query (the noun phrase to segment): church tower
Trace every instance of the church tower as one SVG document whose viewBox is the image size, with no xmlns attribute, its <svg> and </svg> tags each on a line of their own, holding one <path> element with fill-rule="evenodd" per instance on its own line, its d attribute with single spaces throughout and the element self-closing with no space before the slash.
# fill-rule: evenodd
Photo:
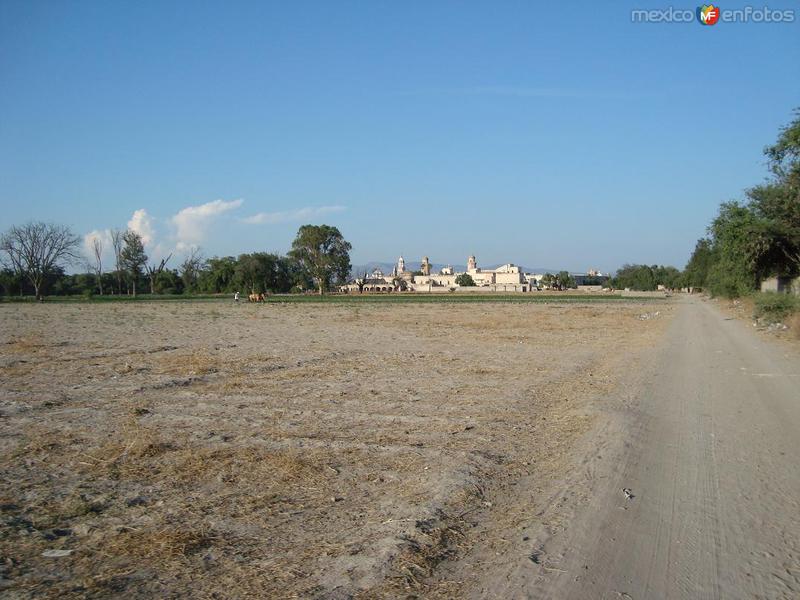
<svg viewBox="0 0 800 600">
<path fill-rule="evenodd" d="M 422 273 L 426 276 L 430 276 L 431 268 L 430 261 L 429 263 L 429 258 L 426 256 L 424 256 L 421 265 L 421 269 Z"/>
<path fill-rule="evenodd" d="M 468 259 L 467 270 L 470 271 L 476 271 L 477 269 L 476 259 L 474 255 L 470 255 Z"/>
<path fill-rule="evenodd" d="M 397 263 L 397 274 L 400 275 L 404 273 L 405 271 L 405 266 L 404 257 L 400 256 Z"/>
</svg>

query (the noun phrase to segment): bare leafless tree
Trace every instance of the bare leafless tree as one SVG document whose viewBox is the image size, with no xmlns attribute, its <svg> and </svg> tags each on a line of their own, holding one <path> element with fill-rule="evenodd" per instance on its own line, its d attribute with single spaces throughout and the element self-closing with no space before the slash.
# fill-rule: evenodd
<svg viewBox="0 0 800 600">
<path fill-rule="evenodd" d="M 99 236 L 94 236 L 92 239 L 92 249 L 94 260 L 94 264 L 91 266 L 96 276 L 100 295 L 103 296 L 102 275 L 102 261 L 103 243 Z"/>
<path fill-rule="evenodd" d="M 78 249 L 81 239 L 66 226 L 37 222 L 33 222 L 20 226 L 13 226 L 0 237 L 0 249 L 3 253 L 8 264 L 17 272 L 26 276 L 34 288 L 37 299 L 41 299 L 42 287 L 47 276 L 53 273 L 54 269 L 64 263 L 69 263 L 81 260 Z"/>
<path fill-rule="evenodd" d="M 355 281 L 357 286 L 360 294 L 363 293 L 363 290 L 366 284 L 367 276 L 368 278 L 367 273 L 365 269 L 363 276 L 364 277 L 358 278 Z"/>
<path fill-rule="evenodd" d="M 158 276 L 164 269 L 167 263 L 170 259 L 172 255 L 170 254 L 165 258 L 161 259 L 161 261 L 157 264 L 146 265 L 146 268 L 150 283 L 150 293 L 155 295 L 155 282 Z"/>
<path fill-rule="evenodd" d="M 117 284 L 117 293 L 121 295 L 122 293 L 123 267 L 121 255 L 124 244 L 124 231 L 117 229 L 111 229 L 110 234 L 115 256 L 115 265 Z"/>
<path fill-rule="evenodd" d="M 198 247 L 192 247 L 189 254 L 180 266 L 180 273 L 184 286 L 187 291 L 194 291 L 197 286 L 199 273 L 203 268 L 205 261 L 201 251 Z"/>
</svg>

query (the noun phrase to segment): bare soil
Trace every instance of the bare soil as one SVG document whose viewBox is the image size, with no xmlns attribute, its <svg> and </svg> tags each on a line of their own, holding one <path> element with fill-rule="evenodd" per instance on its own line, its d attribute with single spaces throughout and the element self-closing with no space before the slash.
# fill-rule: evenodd
<svg viewBox="0 0 800 600">
<path fill-rule="evenodd" d="M 505 534 L 552 501 L 554 485 L 573 464 L 573 448 L 595 419 L 594 400 L 612 394 L 646 349 L 655 347 L 674 311 L 671 302 L 630 302 L 610 304 L 569 304 L 235 305 L 227 303 L 0 305 L 0 593 L 9 598 L 148 597 L 362 598 L 466 595 L 464 577 L 448 577 L 446 566 L 476 551 L 503 553 Z"/>
</svg>

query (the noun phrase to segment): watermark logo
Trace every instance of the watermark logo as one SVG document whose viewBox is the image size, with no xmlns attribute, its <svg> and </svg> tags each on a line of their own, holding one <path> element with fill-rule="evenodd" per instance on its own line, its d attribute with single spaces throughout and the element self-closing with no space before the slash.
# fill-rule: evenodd
<svg viewBox="0 0 800 600">
<path fill-rule="evenodd" d="M 726 23 L 794 23 L 796 19 L 796 11 L 792 9 L 774 10 L 766 6 L 760 7 L 748 6 L 738 9 L 722 9 L 719 5 L 705 4 L 693 11 L 685 8 L 676 8 L 672 6 L 656 9 L 635 9 L 631 11 L 631 21 L 635 23 L 686 23 L 697 22 L 705 26 L 712 26 L 719 22 Z"/>
<path fill-rule="evenodd" d="M 714 25 L 717 23 L 720 17 L 720 8 L 713 5 L 704 5 L 697 8 L 696 12 L 697 20 L 703 25 L 709 26 Z"/>
</svg>

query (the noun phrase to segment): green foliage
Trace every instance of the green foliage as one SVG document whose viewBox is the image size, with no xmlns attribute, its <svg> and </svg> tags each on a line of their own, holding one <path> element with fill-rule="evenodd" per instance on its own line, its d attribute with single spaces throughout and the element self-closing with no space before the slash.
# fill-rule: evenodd
<svg viewBox="0 0 800 600">
<path fill-rule="evenodd" d="M 234 291 L 234 277 L 236 272 L 237 260 L 233 257 L 213 257 L 207 261 L 205 267 L 200 273 L 198 279 L 198 286 L 200 291 L 210 293 L 228 293 Z"/>
<path fill-rule="evenodd" d="M 684 271 L 683 283 L 687 286 L 695 288 L 706 288 L 710 270 L 716 260 L 711 239 L 705 238 L 698 240 L 693 253 Z"/>
<path fill-rule="evenodd" d="M 755 307 L 755 316 L 772 322 L 778 322 L 782 321 L 791 314 L 800 311 L 800 297 L 790 294 L 774 292 L 765 292 L 763 293 L 757 293 L 753 295 Z"/>
<path fill-rule="evenodd" d="M 179 269 L 164 269 L 154 275 L 155 296 L 191 293 L 229 294 L 234 291 L 249 292 L 253 289 L 258 292 L 286 293 L 299 284 L 298 289 L 313 289 L 313 283 L 292 260 L 285 256 L 269 253 L 240 254 L 240 257 L 215 257 L 208 260 L 193 260 L 188 266 L 185 260 Z M 81 273 L 66 275 L 62 267 L 54 267 L 48 274 L 46 284 L 53 294 L 63 296 L 82 295 L 99 290 L 97 273 Z M 2 269 L 0 273 L 0 292 L 7 296 L 15 295 L 22 296 L 34 293 L 34 289 L 24 277 L 10 269 Z M 129 289 L 143 289 L 147 281 L 140 267 L 138 272 L 126 271 Z M 103 273 L 103 286 L 105 290 L 115 290 L 116 273 Z M 139 251 L 134 241 L 134 253 L 139 255 Z"/>
<path fill-rule="evenodd" d="M 566 289 L 575 288 L 576 286 L 574 278 L 566 271 L 560 271 L 556 278 L 558 287 L 563 290 Z"/>
<path fill-rule="evenodd" d="M 795 120 L 782 130 L 775 144 L 765 149 L 772 177 L 767 183 L 746 190 L 747 203 L 727 202 L 721 205 L 719 213 L 709 228 L 709 246 L 696 251 L 687 267 L 687 276 L 692 285 L 700 281 L 716 295 L 735 297 L 748 294 L 757 288 L 759 281 L 772 275 L 795 276 L 800 273 L 800 111 L 795 110 Z"/>
<path fill-rule="evenodd" d="M 353 247 L 344 239 L 338 228 L 326 225 L 305 225 L 300 227 L 289 255 L 314 282 L 321 295 L 330 287 L 333 281 L 345 283 L 349 275 L 351 268 L 349 252 Z"/>
<path fill-rule="evenodd" d="M 755 267 L 762 275 L 796 275 L 800 273 L 800 191 L 797 186 L 786 182 L 772 182 L 746 190 L 750 209 L 759 220 L 760 226 L 755 232 L 752 258 Z"/>
<path fill-rule="evenodd" d="M 715 260 L 709 271 L 707 282 L 712 294 L 733 298 L 748 294 L 756 289 L 759 279 L 759 258 L 761 254 L 759 236 L 763 223 L 749 207 L 735 202 L 726 202 L 721 205 L 718 216 L 713 221 L 709 229 L 713 240 Z"/>
<path fill-rule="evenodd" d="M 179 274 L 177 270 L 173 269 L 172 270 L 166 269 L 156 276 L 156 283 L 155 288 L 158 293 L 168 295 L 184 293 L 184 283 L 182 278 Z"/>
<path fill-rule="evenodd" d="M 563 290 L 577 287 L 575 280 L 567 271 L 561 271 L 556 275 L 549 273 L 543 274 L 541 281 L 539 283 L 542 287 Z"/>
<path fill-rule="evenodd" d="M 142 269 L 148 259 L 145 253 L 142 239 L 140 235 L 132 230 L 127 230 L 123 236 L 123 247 L 120 256 L 120 261 L 122 268 L 126 271 L 132 286 L 133 295 L 136 296 L 137 283 L 141 277 Z"/>
<path fill-rule="evenodd" d="M 24 276 L 19 272 L 9 268 L 3 268 L 0 272 L 0 287 L 2 287 L 3 295 L 9 296 L 12 295 L 24 295 L 26 282 Z"/>
<path fill-rule="evenodd" d="M 234 268 L 233 287 L 251 293 L 278 293 L 287 291 L 294 284 L 289 259 L 276 254 L 260 252 L 251 254 L 243 254 L 238 257 Z"/>
<path fill-rule="evenodd" d="M 775 144 L 766 148 L 764 151 L 769 161 L 770 169 L 776 179 L 784 184 L 796 189 L 800 182 L 800 108 L 795 108 L 794 113 L 796 118 L 791 123 L 782 129 Z"/>
<path fill-rule="evenodd" d="M 455 277 L 455 282 L 458 286 L 465 287 L 472 287 L 476 286 L 474 281 L 470 274 L 466 273 L 462 273 Z"/>
<path fill-rule="evenodd" d="M 676 268 L 671 266 L 647 265 L 635 265 L 625 264 L 610 281 L 612 287 L 642 291 L 656 291 L 660 285 L 670 289 L 681 287 L 684 280 L 683 274 Z"/>
</svg>

